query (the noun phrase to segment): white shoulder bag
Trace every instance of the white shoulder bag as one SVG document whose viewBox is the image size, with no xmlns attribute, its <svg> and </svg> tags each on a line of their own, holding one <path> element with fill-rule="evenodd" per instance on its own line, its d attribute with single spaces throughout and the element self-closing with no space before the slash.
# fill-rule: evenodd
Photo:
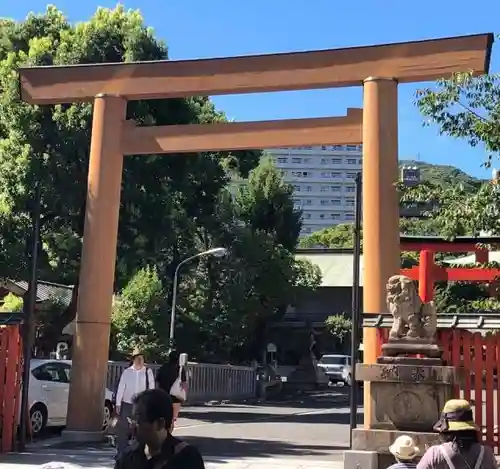
<svg viewBox="0 0 500 469">
<path fill-rule="evenodd" d="M 179 374 L 177 378 L 171 387 L 170 391 L 170 395 L 173 396 L 182 401 L 186 401 L 187 395 L 186 390 L 183 383 L 181 378 L 182 374 L 183 368 L 181 365 L 179 368 Z"/>
</svg>

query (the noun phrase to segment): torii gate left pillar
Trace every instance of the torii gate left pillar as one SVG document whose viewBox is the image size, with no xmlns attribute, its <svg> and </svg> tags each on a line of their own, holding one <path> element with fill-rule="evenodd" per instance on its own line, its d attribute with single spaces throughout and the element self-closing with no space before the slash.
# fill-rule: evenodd
<svg viewBox="0 0 500 469">
<path fill-rule="evenodd" d="M 100 396 L 96 401 L 104 403 L 104 394 L 103 381 L 107 375 L 110 326 L 110 315 L 114 286 L 118 225 L 123 164 L 123 155 L 121 151 L 121 134 L 125 122 L 127 101 L 118 96 L 101 94 L 95 98 L 94 106 L 89 164 L 84 240 L 82 248 L 76 328 L 72 353 L 73 369 L 80 371 L 71 375 L 72 392 L 69 396 L 67 429 L 64 433 L 65 440 L 102 440 L 102 433 L 88 430 L 101 428 L 103 420 L 102 407 L 87 402 L 88 396 Z"/>
</svg>

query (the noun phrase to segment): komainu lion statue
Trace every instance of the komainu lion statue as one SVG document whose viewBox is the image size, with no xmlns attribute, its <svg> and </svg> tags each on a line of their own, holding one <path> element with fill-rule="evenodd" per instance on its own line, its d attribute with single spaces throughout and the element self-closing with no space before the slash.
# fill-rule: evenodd
<svg viewBox="0 0 500 469">
<path fill-rule="evenodd" d="M 389 341 L 394 340 L 403 340 L 423 342 L 424 341 L 429 344 L 435 344 L 436 340 L 437 318 L 436 309 L 433 302 L 423 303 L 419 296 L 414 283 L 410 278 L 403 275 L 395 275 L 389 278 L 387 285 L 387 295 L 386 299 L 388 311 L 393 317 L 393 324 L 389 336 Z"/>
</svg>

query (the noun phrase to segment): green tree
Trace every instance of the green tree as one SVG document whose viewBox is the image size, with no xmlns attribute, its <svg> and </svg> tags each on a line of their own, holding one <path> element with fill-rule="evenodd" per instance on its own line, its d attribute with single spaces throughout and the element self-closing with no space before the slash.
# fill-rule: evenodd
<svg viewBox="0 0 500 469">
<path fill-rule="evenodd" d="M 17 296 L 12 293 L 8 293 L 3 299 L 3 304 L 1 310 L 1 311 L 8 312 L 21 312 L 23 308 L 23 300 L 22 298 Z"/>
<path fill-rule="evenodd" d="M 451 239 L 457 236 L 478 236 L 483 232 L 491 232 L 496 233 L 500 232 L 500 219 L 499 215 L 500 187 L 490 182 L 485 182 L 474 192 L 468 191 L 461 185 L 444 188 L 430 183 L 424 183 L 411 188 L 401 187 L 402 196 L 403 200 L 421 201 L 432 200 L 436 201 L 434 208 L 427 213 L 436 227 L 439 227 L 439 235 Z"/>
<path fill-rule="evenodd" d="M 260 358 L 261 350 L 267 339 L 268 326 L 282 318 L 288 305 L 299 301 L 302 295 L 320 285 L 321 273 L 318 267 L 306 261 L 296 261 L 292 252 L 276 242 L 276 232 L 272 224 L 275 219 L 280 227 L 281 218 L 271 219 L 266 229 L 256 229 L 250 224 L 241 220 L 238 196 L 232 197 L 229 190 L 223 190 L 220 194 L 212 216 L 198 233 L 199 237 L 195 242 L 201 251 L 217 245 L 228 247 L 228 254 L 224 259 L 203 258 L 186 265 L 180 272 L 177 301 L 176 340 L 178 346 L 196 360 L 207 361 L 247 362 L 252 358 Z M 138 333 L 114 320 L 114 328 L 117 332 L 116 339 L 120 349 L 124 350 L 121 337 L 128 337 L 128 342 L 141 341 Z M 264 211 L 272 201 L 272 194 L 268 193 L 268 200 L 258 190 L 264 191 L 266 186 L 257 184 L 251 191 L 258 203 L 262 203 Z M 152 316 L 151 311 L 143 307 L 134 307 L 134 321 L 141 321 Z M 165 348 L 168 341 L 165 337 L 162 343 L 150 339 L 153 349 Z M 170 299 L 166 294 L 164 303 L 159 307 L 164 310 L 169 310 Z M 154 283 L 152 276 L 143 274 L 140 278 Z M 136 279 L 127 285 L 127 290 L 136 284 Z M 124 296 L 126 290 L 122 290 L 119 299 Z M 151 356 L 161 356 L 150 351 Z M 278 190 L 277 197 L 283 196 Z M 155 277 L 160 273 L 156 269 Z M 151 289 L 144 288 L 145 293 Z"/>
<path fill-rule="evenodd" d="M 315 232 L 310 235 L 301 238 L 299 245 L 304 248 L 322 247 L 340 249 L 353 249 L 353 238 L 354 224 L 337 224 L 319 231 Z"/>
<path fill-rule="evenodd" d="M 293 284 L 295 288 L 295 294 L 300 297 L 301 293 L 304 291 L 310 291 L 311 289 L 315 289 L 320 286 L 322 279 L 321 269 L 316 265 L 305 259 L 294 259 L 294 271 Z"/>
<path fill-rule="evenodd" d="M 440 227 L 437 221 L 431 218 L 426 219 L 410 218 L 400 218 L 400 233 L 404 235 L 417 236 L 435 236 L 440 234 Z"/>
<path fill-rule="evenodd" d="M 473 77 L 471 73 L 455 74 L 451 79 L 438 81 L 435 87 L 419 90 L 416 95 L 416 104 L 425 119 L 425 125 L 437 126 L 440 134 L 463 139 L 474 147 L 482 144 L 488 153 L 485 158 L 484 165 L 491 166 L 494 155 L 500 150 L 500 137 L 498 131 L 500 123 L 500 75 L 496 74 Z M 432 215 L 443 227 L 443 232 L 449 237 L 461 235 L 477 235 L 484 231 L 496 233 L 500 232 L 498 205 L 500 195 L 497 185 L 479 181 L 472 192 L 465 183 L 447 187 L 443 192 L 437 184 L 422 185 L 408 192 L 407 196 L 427 200 L 431 197 L 439 201 L 439 208 Z"/>
<path fill-rule="evenodd" d="M 344 349 L 347 338 L 351 335 L 352 321 L 344 315 L 332 315 L 325 320 L 325 324 L 326 328 L 333 340 L 337 349 Z"/>
<path fill-rule="evenodd" d="M 181 313 L 178 337 L 184 349 L 189 349 L 191 342 L 195 347 L 194 354 L 200 354 L 199 344 L 204 343 L 204 360 L 247 361 L 251 358 L 260 358 L 263 346 L 266 342 L 269 324 L 281 320 L 288 305 L 297 301 L 304 292 L 317 287 L 322 282 L 319 268 L 309 263 L 295 261 L 292 251 L 296 244 L 300 230 L 300 212 L 294 210 L 291 188 L 284 183 L 280 174 L 268 159 L 263 159 L 258 167 L 250 173 L 248 180 L 232 197 L 229 190 L 221 193 L 216 210 L 206 225 L 203 248 L 222 245 L 229 248 L 229 256 L 224 260 L 205 259 L 201 262 L 197 271 L 190 274 L 196 277 L 191 290 L 185 294 L 193 301 L 185 307 L 191 309 Z M 184 272 L 183 281 L 189 282 L 189 272 Z"/>
<path fill-rule="evenodd" d="M 311 248 L 318 247 L 340 249 L 353 249 L 353 238 L 354 224 L 337 224 L 306 236 L 301 239 L 299 245 L 304 248 Z M 400 233 L 408 235 L 439 235 L 439 221 L 434 219 L 420 219 L 400 218 Z M 419 254 L 403 252 L 401 255 L 402 259 L 402 267 L 409 267 L 416 264 L 416 259 Z M 362 240 L 363 233 L 361 233 L 361 246 Z"/>
<path fill-rule="evenodd" d="M 226 258 L 214 261 L 200 260 L 199 265 L 188 265 L 179 279 L 176 313 L 176 344 L 195 360 L 213 362 L 247 362 L 253 358 L 259 358 L 267 337 L 267 329 L 270 323 L 281 319 L 289 304 L 299 300 L 302 294 L 319 286 L 321 275 L 318 267 L 306 261 L 296 262 L 291 254 L 282 248 L 276 247 L 272 237 L 264 233 L 253 233 L 247 227 L 235 226 L 229 254 Z M 170 306 L 157 271 L 153 267 L 139 270 L 116 298 L 113 310 L 113 341 L 120 353 L 125 354 L 135 345 L 142 345 L 149 360 L 163 360 L 169 347 L 169 328 Z M 213 279 L 209 280 L 207 272 L 210 263 Z M 208 295 L 213 301 L 208 309 L 206 302 Z"/>
<path fill-rule="evenodd" d="M 295 248 L 301 229 L 301 211 L 294 208 L 293 195 L 293 187 L 283 181 L 282 175 L 269 158 L 264 158 L 257 167 L 250 172 L 248 183 L 240 188 L 236 197 L 237 214 L 238 218 L 248 225 L 254 231 L 262 231 L 273 236 L 276 242 L 291 251 Z"/>
<path fill-rule="evenodd" d="M 488 308 L 482 309 L 480 306 L 481 302 L 487 301 L 489 296 L 487 289 L 484 285 L 474 283 L 462 282 L 454 282 L 450 283 L 438 284 L 436 287 L 434 300 L 438 311 L 450 314 L 456 314 L 465 313 L 474 310 L 479 310 L 488 311 Z M 499 302 L 495 298 L 494 302 Z"/>
<path fill-rule="evenodd" d="M 307 291 L 314 290 L 321 283 L 321 275 L 318 267 L 306 262 L 296 262 L 292 253 L 276 243 L 272 235 L 262 232 L 253 232 L 249 227 L 235 224 L 232 231 L 226 234 L 224 245 L 230 247 L 229 255 L 215 264 L 215 284 L 212 284 L 213 292 L 213 302 L 210 311 L 205 310 L 204 315 L 198 319 L 199 323 L 198 350 L 200 343 L 204 344 L 204 350 L 209 360 L 222 360 L 236 362 L 248 361 L 253 358 L 260 358 L 264 346 L 268 340 L 269 327 L 271 323 L 280 321 L 286 311 L 288 305 L 293 304 Z M 194 288 L 198 291 L 206 286 L 206 276 L 202 272 Z"/>
<path fill-rule="evenodd" d="M 144 24 L 141 15 L 135 11 L 127 11 L 121 6 L 111 10 L 99 8 L 88 22 L 73 25 L 52 5 L 41 15 L 30 14 L 22 23 L 4 19 L 0 25 L 0 175 L 0 276 L 27 278 L 25 240 L 30 229 L 29 213 L 35 182 L 39 182 L 42 189 L 40 275 L 44 279 L 73 284 L 78 292 L 78 276 L 83 229 L 92 108 L 90 104 L 50 106 L 32 106 L 20 101 L 16 69 L 20 66 L 35 65 L 95 63 L 168 59 L 167 48 Z M 220 153 L 139 157 L 126 157 L 123 177 L 117 265 L 117 286 L 123 286 L 135 271 L 149 264 L 155 265 L 165 286 L 169 286 L 176 265 L 180 259 L 198 250 L 198 234 L 202 228 L 200 221 L 210 218 L 221 190 L 228 183 L 228 170 L 246 174 L 259 161 L 259 152 L 235 152 L 234 154 Z M 126 116 L 144 125 L 207 123 L 226 119 L 204 96 L 187 99 L 156 100 L 129 103 Z M 59 330 L 75 317 L 76 293 L 70 306 L 57 320 Z"/>
<path fill-rule="evenodd" d="M 163 286 L 158 274 L 154 268 L 147 267 L 138 271 L 119 295 L 115 297 L 113 306 L 112 321 L 117 351 L 128 357 L 135 346 L 139 346 L 144 353 L 146 359 L 150 361 L 165 359 L 168 354 L 169 346 L 168 339 L 169 315 L 165 307 L 165 296 Z"/>
<path fill-rule="evenodd" d="M 470 73 L 455 74 L 450 80 L 438 80 L 436 88 L 426 88 L 418 91 L 416 97 L 416 103 L 420 111 L 426 119 L 425 125 L 437 125 L 441 134 L 464 139 L 472 146 L 483 145 L 489 153 L 485 163 L 490 166 L 493 154 L 500 152 L 500 137 L 498 130 L 500 123 L 500 75 L 494 74 L 475 77 Z"/>
</svg>

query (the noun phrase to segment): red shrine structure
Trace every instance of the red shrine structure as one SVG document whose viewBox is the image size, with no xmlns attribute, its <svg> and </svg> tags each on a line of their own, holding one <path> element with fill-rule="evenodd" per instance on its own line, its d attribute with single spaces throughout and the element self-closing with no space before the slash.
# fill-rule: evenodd
<svg viewBox="0 0 500 469">
<path fill-rule="evenodd" d="M 15 444 L 17 432 L 20 403 L 22 367 L 23 363 L 22 354 L 21 325 L 24 318 L 23 313 L 0 312 L 0 453 L 6 453 L 11 451 L 15 448 Z"/>
<path fill-rule="evenodd" d="M 419 294 L 423 302 L 432 301 L 435 283 L 444 281 L 451 282 L 463 281 L 470 282 L 483 282 L 493 284 L 500 275 L 500 269 L 484 266 L 472 267 L 468 266 L 460 267 L 443 267 L 435 264 L 435 253 L 475 253 L 475 259 L 477 264 L 487 264 L 489 260 L 489 251 L 480 245 L 500 245 L 500 237 L 458 237 L 453 240 L 446 240 L 440 237 L 428 236 L 408 236 L 402 235 L 400 239 L 400 248 L 402 252 L 420 252 L 419 265 L 406 269 L 401 269 L 401 274 L 405 275 L 418 282 L 419 286 Z"/>
</svg>

